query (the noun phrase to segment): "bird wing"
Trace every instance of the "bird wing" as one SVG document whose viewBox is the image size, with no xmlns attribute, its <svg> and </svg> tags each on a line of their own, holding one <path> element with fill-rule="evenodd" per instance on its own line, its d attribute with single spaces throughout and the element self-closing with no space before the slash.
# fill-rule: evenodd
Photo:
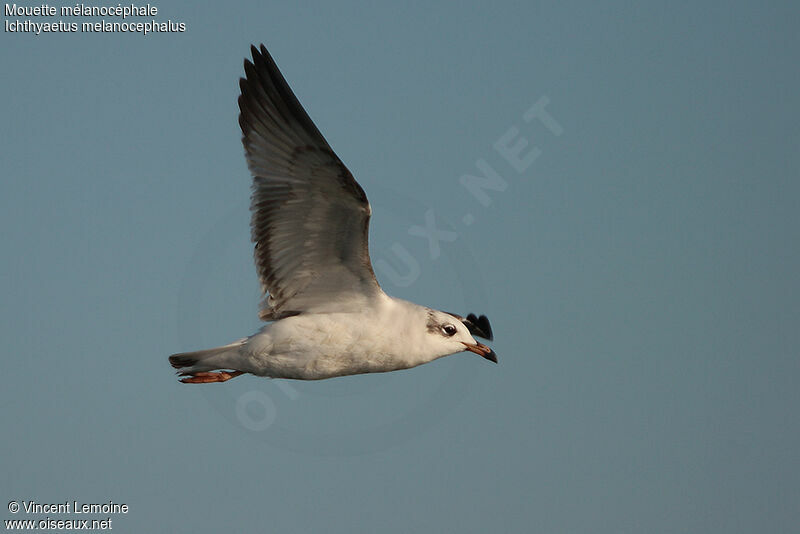
<svg viewBox="0 0 800 534">
<path fill-rule="evenodd" d="M 244 60 L 245 78 L 240 79 L 239 118 L 248 166 L 253 176 L 251 204 L 251 238 L 255 245 L 254 257 L 264 296 L 260 316 L 264 320 L 274 320 L 304 312 L 346 311 L 358 309 L 381 292 L 372 268 L 368 248 L 368 229 L 371 210 L 365 193 L 350 172 L 333 151 L 296 98 L 265 47 L 261 45 L 260 50 L 251 47 L 253 61 Z"/>
</svg>

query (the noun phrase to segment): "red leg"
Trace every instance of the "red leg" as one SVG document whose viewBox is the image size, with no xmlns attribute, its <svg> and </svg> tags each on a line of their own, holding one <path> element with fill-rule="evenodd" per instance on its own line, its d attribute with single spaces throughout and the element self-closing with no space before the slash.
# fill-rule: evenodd
<svg viewBox="0 0 800 534">
<path fill-rule="evenodd" d="M 224 382 L 245 373 L 242 371 L 223 371 L 221 372 L 208 372 L 182 373 L 180 376 L 186 377 L 180 380 L 183 383 L 189 383 L 194 384 L 205 383 Z"/>
</svg>

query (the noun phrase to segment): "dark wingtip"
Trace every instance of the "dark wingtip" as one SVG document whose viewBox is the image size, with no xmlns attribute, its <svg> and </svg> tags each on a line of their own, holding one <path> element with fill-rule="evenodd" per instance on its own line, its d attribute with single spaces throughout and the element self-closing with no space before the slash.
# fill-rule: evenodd
<svg viewBox="0 0 800 534">
<path fill-rule="evenodd" d="M 470 313 L 463 321 L 472 335 L 477 336 L 492 341 L 493 339 L 493 334 L 491 326 L 488 319 L 484 314 L 479 317 L 472 313 Z"/>
<path fill-rule="evenodd" d="M 486 333 L 487 335 L 486 339 L 493 340 L 493 334 L 492 329 L 487 316 L 481 315 L 478 320 L 481 327 Z"/>
<path fill-rule="evenodd" d="M 188 357 L 184 355 L 180 354 L 176 354 L 169 357 L 169 361 L 172 366 L 177 369 L 188 367 L 190 367 L 196 364 L 198 360 L 196 358 Z"/>
</svg>

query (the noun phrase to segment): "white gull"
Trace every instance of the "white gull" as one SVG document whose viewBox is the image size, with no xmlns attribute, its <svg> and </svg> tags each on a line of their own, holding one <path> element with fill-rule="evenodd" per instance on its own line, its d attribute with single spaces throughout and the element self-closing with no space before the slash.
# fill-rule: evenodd
<svg viewBox="0 0 800 534">
<path fill-rule="evenodd" d="M 255 262 L 265 297 L 259 317 L 268 323 L 258 333 L 221 347 L 173 355 L 168 359 L 186 383 L 223 382 L 245 373 L 266 377 L 311 380 L 365 373 L 384 372 L 414 367 L 454 353 L 470 351 L 496 363 L 495 351 L 473 339 L 473 335 L 492 340 L 492 332 L 487 317 L 470 314 L 466 317 L 433 309 L 385 295 L 375 278 L 368 252 L 368 227 L 372 209 L 363 190 L 325 140 L 291 90 L 264 46 L 259 49 L 251 47 L 253 61 L 245 60 L 245 78 L 240 79 L 239 118 L 248 166 L 253 176 L 251 236 L 255 244 Z"/>
</svg>

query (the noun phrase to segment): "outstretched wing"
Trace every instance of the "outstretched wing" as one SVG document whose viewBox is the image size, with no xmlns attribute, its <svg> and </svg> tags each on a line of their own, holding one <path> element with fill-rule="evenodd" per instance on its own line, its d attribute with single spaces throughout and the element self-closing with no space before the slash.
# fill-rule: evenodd
<svg viewBox="0 0 800 534">
<path fill-rule="evenodd" d="M 303 312 L 344 311 L 358 308 L 381 291 L 374 274 L 368 253 L 368 228 L 371 210 L 365 193 L 330 147 L 294 95 L 265 47 L 261 45 L 260 50 L 251 47 L 253 60 L 244 60 L 245 78 L 240 79 L 239 118 L 248 166 L 253 176 L 251 204 L 251 236 L 255 244 L 255 262 L 265 298 L 260 315 L 263 320 L 273 320 Z"/>
</svg>

